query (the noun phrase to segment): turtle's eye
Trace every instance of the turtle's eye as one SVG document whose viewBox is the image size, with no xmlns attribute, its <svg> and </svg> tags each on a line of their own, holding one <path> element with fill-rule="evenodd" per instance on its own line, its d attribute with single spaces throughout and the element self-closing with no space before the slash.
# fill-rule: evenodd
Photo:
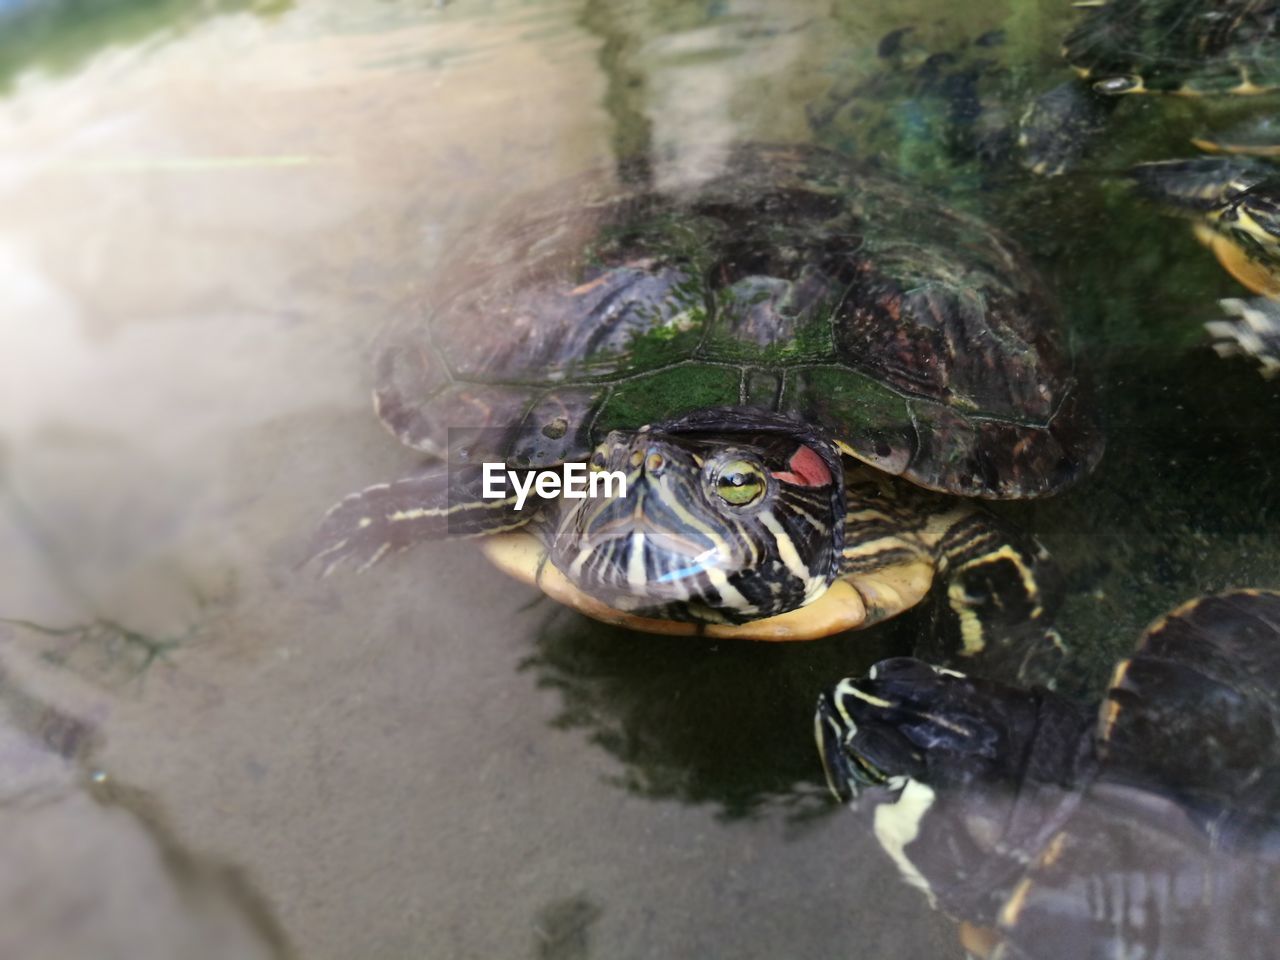
<svg viewBox="0 0 1280 960">
<path fill-rule="evenodd" d="M 756 464 L 743 460 L 730 460 L 722 465 L 716 472 L 714 482 L 715 492 L 721 499 L 733 506 L 746 506 L 758 500 L 766 490 L 767 484 L 765 474 Z"/>
<path fill-rule="evenodd" d="M 589 467 L 592 470 L 599 471 L 604 470 L 607 462 L 606 455 L 603 449 L 597 449 L 590 458 Z"/>
</svg>

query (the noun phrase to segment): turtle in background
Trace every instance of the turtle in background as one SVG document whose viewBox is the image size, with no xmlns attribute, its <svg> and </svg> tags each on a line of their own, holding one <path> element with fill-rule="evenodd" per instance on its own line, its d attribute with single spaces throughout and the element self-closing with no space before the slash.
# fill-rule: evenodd
<svg viewBox="0 0 1280 960">
<path fill-rule="evenodd" d="M 1206 324 L 1218 353 L 1224 356 L 1245 356 L 1257 361 L 1264 376 L 1273 377 L 1280 372 L 1280 170 L 1265 158 L 1280 155 L 1280 128 L 1272 116 L 1259 116 L 1220 135 L 1199 137 L 1193 141 L 1207 155 L 1138 164 L 1129 173 L 1140 190 L 1169 210 L 1191 220 L 1196 237 L 1213 252 L 1223 267 L 1257 297 L 1224 299 L 1221 304 L 1232 319 L 1211 321 Z"/>
<path fill-rule="evenodd" d="M 884 69 L 851 85 L 837 85 L 808 110 L 811 126 L 824 133 L 841 110 L 860 113 L 849 134 L 870 141 L 870 151 L 857 144 L 860 156 L 883 151 L 894 162 L 931 173 L 936 166 L 964 177 L 985 174 L 1014 154 L 1022 167 L 1048 178 L 1074 169 L 1110 124 L 1113 112 L 1127 94 L 1163 94 L 1207 102 L 1249 99 L 1272 111 L 1280 98 L 1280 7 L 1272 0 L 1092 0 L 1075 4 L 1081 16 L 1062 41 L 1061 56 L 1077 75 L 1023 105 L 1026 67 L 1000 55 L 1005 36 L 999 29 L 932 51 L 915 41 L 914 27 L 897 28 L 880 41 L 877 52 Z"/>
<path fill-rule="evenodd" d="M 957 637 L 955 653 L 1019 676 L 1040 655 L 1057 656 L 1045 555 L 1031 539 L 1008 531 L 971 498 L 1015 499 L 1050 495 L 1088 474 L 1103 449 L 1092 400 L 1061 342 L 1057 305 L 1016 249 L 982 222 L 835 154 L 815 147 L 743 145 L 693 181 L 656 188 L 582 179 L 476 232 L 442 269 L 431 312 L 400 323 L 380 357 L 374 397 L 378 417 L 399 440 L 438 464 L 352 495 L 332 508 L 315 537 L 313 553 L 328 570 L 345 560 L 362 567 L 423 540 L 474 535 L 498 567 L 593 617 L 647 631 L 774 640 L 808 639 L 867 625 L 909 609 L 934 589 Z M 626 476 L 626 493 L 583 499 L 533 495 L 520 511 L 511 497 L 483 497 L 480 462 L 495 461 L 520 475 L 570 464 Z"/>
<path fill-rule="evenodd" d="M 834 80 L 829 88 L 805 107 L 808 124 L 818 141 L 924 184 L 950 197 L 968 188 L 977 189 L 988 181 L 992 168 L 1000 169 L 1012 153 L 1016 116 L 1013 79 L 1004 55 L 1005 35 L 1000 29 L 987 30 L 971 38 L 956 38 L 941 48 L 931 47 L 914 26 L 901 26 L 884 35 L 875 46 L 876 69 L 868 75 Z"/>
<path fill-rule="evenodd" d="M 1062 57 L 1079 75 L 1046 93 L 1031 103 L 1021 118 L 1018 139 L 1024 165 L 1037 174 L 1052 176 L 1072 168 L 1102 130 L 1122 97 L 1135 94 L 1165 94 L 1195 98 L 1259 96 L 1274 92 L 1280 84 L 1280 6 L 1273 0 L 1091 0 L 1077 4 L 1082 16 L 1063 41 Z"/>
<path fill-rule="evenodd" d="M 922 891 L 933 905 L 962 922 L 961 939 L 972 954 L 992 960 L 1073 960 L 1130 957 L 1160 960 L 1275 958 L 1280 928 L 1275 906 L 1280 896 L 1280 592 L 1237 590 L 1189 602 L 1147 628 L 1132 656 L 1117 664 L 1102 703 L 1086 707 L 1043 688 L 1027 689 L 967 676 L 905 657 L 880 662 L 864 678 L 844 680 L 820 698 L 814 728 L 829 784 L 838 797 L 869 818 L 876 836 L 906 882 Z"/>
<path fill-rule="evenodd" d="M 1247 106 L 1253 115 L 1233 129 L 1192 139 L 1198 148 L 1217 155 L 1138 164 L 1129 173 L 1143 191 L 1169 208 L 1195 221 L 1197 237 L 1212 249 L 1224 267 L 1258 297 L 1222 301 L 1228 317 L 1206 324 L 1218 354 L 1253 358 L 1268 378 L 1280 371 L 1280 171 L 1261 158 L 1280 156 L 1280 134 L 1274 118 L 1280 106 L 1280 5 L 1273 0 L 1100 0 L 1080 4 L 1081 18 L 1063 41 L 1062 57 L 1080 74 L 1032 103 L 1022 117 L 1017 140 L 1025 167 L 1049 177 L 1074 167 L 1124 95 L 1161 93 L 1218 105 L 1214 113 L 1225 113 L 1227 102 Z"/>
</svg>

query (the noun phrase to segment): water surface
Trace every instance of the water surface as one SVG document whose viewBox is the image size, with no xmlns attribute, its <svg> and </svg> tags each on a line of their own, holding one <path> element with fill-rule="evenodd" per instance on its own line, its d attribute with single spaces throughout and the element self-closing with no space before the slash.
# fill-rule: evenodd
<svg viewBox="0 0 1280 960">
<path fill-rule="evenodd" d="M 809 729 L 820 688 L 909 643 L 920 620 L 787 649 L 637 636 L 591 623 L 497 577 L 467 543 L 419 548 L 364 575 L 318 579 L 294 568 L 316 519 L 342 494 L 411 469 L 416 459 L 378 427 L 368 406 L 371 348 L 382 325 L 421 305 L 436 257 L 496 204 L 593 167 L 643 155 L 661 179 L 744 139 L 821 140 L 923 181 L 998 219 L 1027 245 L 1061 295 L 1080 360 L 1097 377 L 1110 440 L 1103 468 L 1084 487 L 1053 502 L 1008 509 L 1061 557 L 1070 593 L 1061 622 L 1077 653 L 1071 684 L 1091 690 L 1146 622 L 1176 602 L 1228 584 L 1280 586 L 1275 440 L 1280 388 L 1207 350 L 1200 326 L 1236 288 L 1186 232 L 1106 180 L 1122 156 L 1176 152 L 1201 115 L 1138 103 L 1084 175 L 1049 185 L 920 165 L 845 108 L 815 131 L 813 105 L 850 96 L 886 66 L 876 49 L 887 31 L 917 23 L 920 44 L 955 45 L 999 28 L 1014 94 L 1058 78 L 1053 55 L 1065 11 L 1012 1 L 962 16 L 938 0 L 884 5 L 808 3 L 404 2 L 308 2 L 124 5 L 88 24 L 68 2 L 0 51 L 0 357 L 0 615 L 25 622 L 0 628 L 6 717 L 0 834 L 58 837 L 53 816 L 33 820 L 26 797 L 115 842 L 107 853 L 34 843 L 0 859 L 0 886 L 54 904 L 70 872 L 104 868 L 122 892 L 84 909 L 91 936 L 121 936 L 134 956 L 171 956 L 191 929 L 217 929 L 210 956 L 373 957 L 959 957 L 952 928 L 899 880 L 870 837 L 826 801 Z M 14 912 L 13 941 L 34 956 L 74 956 L 55 913 Z M 137 941 L 122 915 L 172 923 L 175 940 Z M 159 886 L 187 897 L 147 898 Z"/>
</svg>

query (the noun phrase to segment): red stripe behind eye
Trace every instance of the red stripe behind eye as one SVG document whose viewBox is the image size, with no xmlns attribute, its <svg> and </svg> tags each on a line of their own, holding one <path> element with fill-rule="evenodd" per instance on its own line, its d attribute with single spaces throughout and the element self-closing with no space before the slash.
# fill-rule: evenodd
<svg viewBox="0 0 1280 960">
<path fill-rule="evenodd" d="M 831 472 L 821 457 L 808 446 L 799 446 L 788 462 L 789 471 L 771 473 L 775 478 L 782 482 L 800 486 L 815 487 L 829 485 L 832 481 Z"/>
</svg>

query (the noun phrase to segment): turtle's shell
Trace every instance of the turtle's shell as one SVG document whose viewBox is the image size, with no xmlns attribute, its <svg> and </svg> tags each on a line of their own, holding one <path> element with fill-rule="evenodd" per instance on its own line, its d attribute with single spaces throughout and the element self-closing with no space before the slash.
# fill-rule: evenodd
<svg viewBox="0 0 1280 960">
<path fill-rule="evenodd" d="M 759 407 L 819 426 L 855 456 L 931 489 L 988 497 L 1029 497 L 1051 492 L 1087 472 L 1102 451 L 1094 416 L 1061 343 L 1057 310 L 1034 271 L 1007 242 L 981 222 L 816 147 L 754 145 L 737 148 L 714 170 L 664 187 L 620 187 L 601 177 L 580 179 L 477 232 L 442 266 L 430 310 L 399 325 L 380 361 L 375 399 L 381 418 L 405 444 L 442 456 L 455 428 L 488 428 L 486 449 L 513 464 L 541 467 L 584 458 L 606 433 L 699 413 L 704 430 L 724 407 Z"/>
<path fill-rule="evenodd" d="M 1274 960 L 1280 920 L 1273 908 L 1280 880 L 1280 592 L 1237 589 L 1180 606 L 1147 629 L 1132 656 L 1116 665 L 1106 697 L 1096 710 L 1039 687 L 1027 690 L 933 668 L 914 660 L 882 660 L 862 680 L 844 681 L 819 704 L 817 731 L 833 786 L 849 791 L 849 776 L 890 787 L 861 810 L 905 880 L 923 890 L 933 904 L 967 924 L 966 946 L 990 960 L 1126 957 L 1173 960 L 1225 957 Z"/>
<path fill-rule="evenodd" d="M 1103 93 L 1172 92 L 1187 94 L 1263 93 L 1280 85 L 1280 7 L 1272 0 L 1105 0 L 1097 5 L 1089 4 L 1082 19 L 1064 41 L 1063 56 Z"/>
<path fill-rule="evenodd" d="M 1141 638 L 1132 657 L 1117 664 L 1099 714 L 1096 733 L 1103 774 L 1172 794 L 1200 809 L 1239 807 L 1240 797 L 1263 767 L 1280 771 L 1280 592 L 1261 590 L 1238 590 L 1190 601 L 1152 624 Z"/>
<path fill-rule="evenodd" d="M 1191 601 L 1150 626 L 1131 658 L 1117 665 L 1096 728 L 1098 776 L 1078 802 L 1073 798 L 1056 812 L 1069 816 L 1053 830 L 1054 814 L 1046 818 L 1039 849 L 1022 852 L 1026 870 L 998 911 L 996 929 L 1009 948 L 1002 956 L 1036 956 L 1051 960 L 1079 956 L 1139 956 L 1177 960 L 1195 957 L 1274 958 L 1278 923 L 1272 906 L 1280 886 L 1280 864 L 1275 855 L 1280 826 L 1280 592 L 1239 590 Z M 1104 918 L 1093 907 L 1099 889 L 1119 903 L 1159 903 L 1154 910 L 1122 910 Z"/>
</svg>

